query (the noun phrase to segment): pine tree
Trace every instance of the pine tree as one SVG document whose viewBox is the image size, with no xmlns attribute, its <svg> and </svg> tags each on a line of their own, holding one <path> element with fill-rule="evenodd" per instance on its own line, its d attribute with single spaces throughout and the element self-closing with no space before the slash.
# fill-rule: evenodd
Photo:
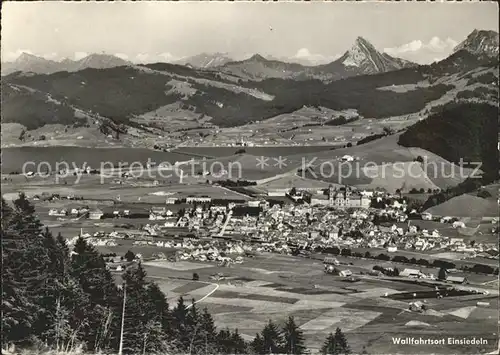
<svg viewBox="0 0 500 355">
<path fill-rule="evenodd" d="M 22 262 L 21 260 L 24 243 L 18 232 L 14 231 L 13 225 L 14 211 L 2 197 L 1 202 L 1 214 L 2 258 L 3 265 L 2 276 L 2 334 L 4 342 L 11 342 L 18 343 L 25 340 L 25 335 L 29 334 L 34 317 L 30 310 L 32 306 L 22 279 L 17 271 L 21 266 Z"/>
<path fill-rule="evenodd" d="M 216 347 L 217 336 L 217 332 L 212 315 L 208 311 L 205 307 L 202 314 L 201 313 L 200 326 L 199 336 L 204 342 L 204 346 L 202 346 L 203 350 L 202 353 L 207 354 L 216 353 L 217 348 Z"/>
<path fill-rule="evenodd" d="M 222 329 L 218 332 L 216 341 L 217 345 L 217 353 L 224 354 L 230 354 L 231 352 L 231 335 L 229 329 Z"/>
<path fill-rule="evenodd" d="M 151 319 L 145 324 L 143 332 L 143 341 L 142 354 L 162 354 L 168 352 L 168 349 L 166 341 L 166 336 L 162 329 L 162 325 L 159 321 Z"/>
<path fill-rule="evenodd" d="M 171 352 L 173 349 L 167 346 L 167 342 L 172 341 L 171 335 L 167 331 L 172 324 L 171 316 L 168 308 L 168 304 L 165 296 L 161 291 L 157 284 L 150 282 L 144 282 L 142 287 L 144 298 L 143 302 L 144 306 L 143 312 L 144 316 L 143 326 L 142 353 L 154 353 L 159 354 Z M 137 271 L 141 277 L 146 274 L 140 263 Z"/>
<path fill-rule="evenodd" d="M 302 330 L 297 326 L 292 316 L 290 316 L 288 320 L 285 324 L 283 328 L 284 344 L 284 351 L 288 354 L 305 354 L 306 348 L 304 345 L 304 338 Z"/>
<path fill-rule="evenodd" d="M 146 289 L 146 274 L 141 264 L 136 267 L 127 269 L 123 276 L 124 284 L 122 286 L 126 288 L 125 309 L 124 334 L 124 350 L 128 353 L 143 353 L 145 347 L 147 347 L 147 333 L 146 326 L 150 320 L 149 317 L 151 313 L 148 308 L 148 301 Z M 149 325 L 153 328 L 153 323 Z"/>
<path fill-rule="evenodd" d="M 247 345 L 243 338 L 241 336 L 238 331 L 238 329 L 235 329 L 231 335 L 230 338 L 233 352 L 232 350 L 231 354 L 246 354 L 247 352 Z"/>
<path fill-rule="evenodd" d="M 189 347 L 190 339 L 189 337 L 187 324 L 188 310 L 185 304 L 182 295 L 178 300 L 177 304 L 172 313 L 175 327 L 175 333 L 177 341 L 177 347 L 182 351 L 187 351 Z"/>
<path fill-rule="evenodd" d="M 257 333 L 255 337 L 251 343 L 250 346 L 255 353 L 258 354 L 265 354 L 267 353 L 264 347 L 264 343 L 263 339 L 260 334 Z"/>
<path fill-rule="evenodd" d="M 350 354 L 351 350 L 347 342 L 347 340 L 344 334 L 339 327 L 336 330 L 335 336 L 335 341 L 337 345 L 337 348 L 341 349 L 340 350 L 340 354 L 341 354 L 345 355 Z"/>
<path fill-rule="evenodd" d="M 52 235 L 47 227 L 43 234 L 43 242 L 50 261 L 47 272 L 48 277 L 38 292 L 38 303 L 43 305 L 43 311 L 35 323 L 35 327 L 42 340 L 49 344 L 53 345 L 59 350 L 63 350 L 69 344 L 74 344 L 74 339 L 78 338 L 86 321 L 86 314 L 84 310 L 88 307 L 88 300 L 79 285 L 74 280 L 69 273 L 69 256 L 67 252 L 67 247 L 63 244 L 61 240 L 57 241 Z"/>
<path fill-rule="evenodd" d="M 334 335 L 331 332 L 326 339 L 321 349 L 321 353 L 324 355 L 335 355 L 339 354 L 338 350 L 336 348 L 336 344 Z"/>
<path fill-rule="evenodd" d="M 326 340 L 321 349 L 321 353 L 325 355 L 327 354 L 332 355 L 348 355 L 351 351 L 344 334 L 343 333 L 340 328 L 337 328 L 335 334 L 330 333 Z"/>
<path fill-rule="evenodd" d="M 166 336 L 170 339 L 174 339 L 176 334 L 174 328 L 175 324 L 172 313 L 169 309 L 169 306 L 165 294 L 161 291 L 159 287 L 156 283 L 150 282 L 147 286 L 147 292 L 148 302 L 150 303 L 150 307 L 152 307 L 153 317 L 155 320 L 159 321 Z"/>
<path fill-rule="evenodd" d="M 219 331 L 216 342 L 217 348 L 217 353 L 222 354 L 246 354 L 248 351 L 247 344 L 244 340 L 239 333 L 237 329 L 232 332 L 227 328 Z M 249 346 L 253 349 L 263 349 L 262 340 L 259 333 L 254 340 Z"/>
<path fill-rule="evenodd" d="M 2 199 L 2 252 L 3 264 L 2 281 L 3 285 L 2 296 L 2 321 L 4 340 L 8 342 L 19 343 L 27 343 L 29 336 L 39 336 L 46 329 L 39 329 L 37 323 L 46 311 L 39 293 L 49 278 L 48 269 L 50 261 L 41 231 L 41 225 L 35 214 L 35 210 L 24 194 L 20 194 L 19 198 L 15 200 L 12 208 Z"/>
<path fill-rule="evenodd" d="M 32 238 L 37 236 L 41 233 L 42 229 L 42 225 L 36 215 L 35 207 L 29 201 L 24 193 L 20 193 L 18 199 L 14 200 L 14 211 L 11 222 L 15 230 L 19 231 L 21 235 L 26 235 Z"/>
<path fill-rule="evenodd" d="M 69 270 L 70 262 L 70 250 L 66 241 L 63 236 L 59 232 L 56 238 L 56 241 L 58 249 L 62 256 L 65 262 L 64 266 L 63 266 L 65 270 Z"/>
<path fill-rule="evenodd" d="M 283 341 L 281 332 L 277 325 L 270 319 L 268 323 L 264 328 L 261 334 L 263 346 L 262 353 L 268 354 L 273 353 L 278 353 L 282 352 L 283 346 Z"/>
<path fill-rule="evenodd" d="M 188 312 L 188 310 L 185 304 L 184 299 L 181 295 L 178 299 L 177 304 L 173 311 L 173 315 L 175 320 L 177 324 L 185 324 Z"/>
<path fill-rule="evenodd" d="M 78 339 L 80 330 L 85 317 L 83 312 L 86 308 L 86 298 L 79 286 L 74 281 L 68 272 L 69 258 L 67 247 L 53 237 L 48 229 L 42 232 L 40 223 L 35 214 L 35 209 L 22 193 L 19 198 L 15 201 L 13 210 L 2 200 L 2 253 L 4 264 L 3 280 L 4 284 L 3 295 L 3 324 L 6 341 L 26 342 L 28 336 L 60 349 L 75 343 Z"/>
<path fill-rule="evenodd" d="M 84 339 L 88 349 L 94 351 L 108 349 L 117 349 L 121 319 L 121 311 L 122 301 L 112 275 L 106 268 L 104 260 L 94 247 L 86 242 L 83 238 L 78 238 L 75 244 L 71 261 L 70 270 L 70 274 L 78 283 L 89 299 L 89 305 L 86 316 L 87 320 Z"/>
<path fill-rule="evenodd" d="M 202 326 L 201 317 L 195 303 L 194 299 L 192 299 L 192 302 L 187 314 L 186 321 L 186 338 L 182 341 L 187 347 L 188 353 L 195 353 L 199 351 L 202 352 L 205 346 L 205 342 L 202 333 Z M 181 334 L 181 339 L 183 338 Z"/>
</svg>

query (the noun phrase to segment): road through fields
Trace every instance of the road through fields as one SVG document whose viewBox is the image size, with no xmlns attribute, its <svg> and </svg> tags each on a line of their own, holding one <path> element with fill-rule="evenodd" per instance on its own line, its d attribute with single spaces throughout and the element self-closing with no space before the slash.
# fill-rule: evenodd
<svg viewBox="0 0 500 355">
<path fill-rule="evenodd" d="M 193 281 L 196 282 L 202 283 L 207 285 L 211 285 L 215 286 L 213 289 L 204 296 L 185 307 L 187 309 L 191 308 L 193 304 L 197 304 L 197 303 L 201 302 L 212 295 L 212 294 L 218 290 L 219 286 L 219 284 L 201 281 Z M 162 277 L 158 276 L 148 276 L 148 278 L 160 279 L 163 280 L 171 280 L 171 278 Z"/>
</svg>

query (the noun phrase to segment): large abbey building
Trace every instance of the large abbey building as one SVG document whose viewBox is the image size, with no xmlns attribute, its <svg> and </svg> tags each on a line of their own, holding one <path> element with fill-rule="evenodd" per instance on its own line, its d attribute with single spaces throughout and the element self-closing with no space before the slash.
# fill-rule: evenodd
<svg viewBox="0 0 500 355">
<path fill-rule="evenodd" d="M 323 205 L 332 207 L 343 208 L 354 208 L 352 207 L 368 208 L 371 202 L 369 197 L 364 196 L 357 191 L 348 186 L 345 186 L 337 189 L 330 185 L 326 194 L 318 195 L 320 194 L 306 194 L 305 199 L 309 204 L 314 205 Z"/>
</svg>

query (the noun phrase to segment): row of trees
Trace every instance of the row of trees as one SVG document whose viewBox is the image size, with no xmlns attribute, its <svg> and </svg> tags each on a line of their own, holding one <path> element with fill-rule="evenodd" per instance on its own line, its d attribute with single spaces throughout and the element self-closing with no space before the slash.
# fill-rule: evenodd
<svg viewBox="0 0 500 355">
<path fill-rule="evenodd" d="M 70 250 L 62 236 L 55 237 L 37 220 L 33 206 L 22 193 L 11 207 L 2 199 L 2 217 L 1 224 L 3 271 L 2 278 L 2 332 L 4 343 L 23 348 L 42 348 L 65 352 L 75 351 L 78 347 L 90 352 L 115 352 L 119 349 L 123 320 L 123 354 L 179 353 L 200 354 L 240 354 L 251 353 L 264 354 L 281 351 L 291 354 L 301 354 L 306 352 L 303 334 L 291 317 L 280 330 L 272 320 L 251 343 L 246 343 L 237 330 L 217 329 L 212 316 L 206 309 L 200 310 L 194 303 L 187 305 L 181 296 L 174 307 L 170 307 L 165 296 L 157 284 L 147 280 L 146 272 L 140 263 L 132 263 L 126 270 L 120 287 L 106 266 L 103 256 L 91 245 L 81 238 L 76 241 L 74 248 Z M 328 338 L 324 348 L 331 354 L 349 353 L 349 349 L 344 336 L 338 328 L 337 333 Z M 130 252 L 126 258 L 131 261 L 134 255 Z"/>
<path fill-rule="evenodd" d="M 261 332 L 257 334 L 253 341 L 250 344 L 251 350 L 258 354 L 306 354 L 307 350 L 304 344 L 304 336 L 302 331 L 297 325 L 293 317 L 290 317 L 281 329 L 270 319 Z M 330 333 L 321 348 L 321 354 L 328 354 L 337 355 L 341 354 L 346 355 L 350 354 L 351 350 L 346 338 L 341 329 L 337 328 L 335 334 Z"/>
<path fill-rule="evenodd" d="M 373 256 L 368 250 L 364 253 L 360 252 L 355 252 L 348 248 L 329 247 L 327 248 L 320 248 L 314 251 L 337 255 L 370 259 L 375 259 L 385 261 L 391 261 L 401 263 L 448 269 L 453 269 L 458 266 L 454 263 L 449 261 L 436 259 L 431 261 L 422 258 L 418 259 L 413 257 L 411 258 L 399 255 L 392 256 L 382 253 Z M 493 274 L 497 275 L 499 271 L 498 268 L 494 268 L 488 265 L 480 264 L 476 264 L 472 267 L 464 266 L 461 268 L 465 271 L 488 274 Z"/>
</svg>

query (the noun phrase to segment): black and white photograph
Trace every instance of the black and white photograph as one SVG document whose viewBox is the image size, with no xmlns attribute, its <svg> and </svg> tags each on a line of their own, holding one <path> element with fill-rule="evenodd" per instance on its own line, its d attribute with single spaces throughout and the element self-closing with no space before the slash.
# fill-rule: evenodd
<svg viewBox="0 0 500 355">
<path fill-rule="evenodd" d="M 1 8 L 1 149 L 2 355 L 115 355 L 302 354 L 313 355 L 440 354 L 499 354 L 499 149 L 499 5 L 493 1 L 436 2 L 414 1 L 123 1 L 5 1 Z"/>
</svg>

